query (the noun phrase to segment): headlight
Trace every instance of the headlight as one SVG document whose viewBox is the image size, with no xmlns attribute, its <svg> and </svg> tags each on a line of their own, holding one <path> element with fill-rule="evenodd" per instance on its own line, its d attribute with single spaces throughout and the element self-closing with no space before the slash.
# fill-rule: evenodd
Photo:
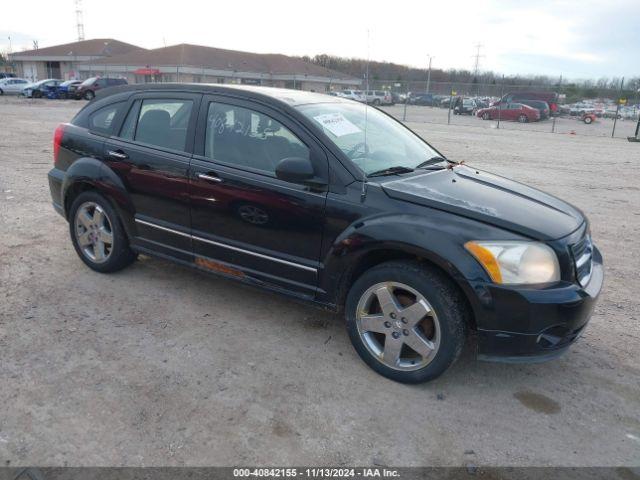
<svg viewBox="0 0 640 480">
<path fill-rule="evenodd" d="M 544 243 L 511 241 L 470 241 L 463 246 L 476 258 L 485 269 L 493 281 L 500 284 L 530 284 L 552 282 L 560 280 L 560 270 L 557 257 L 553 250 Z"/>
</svg>

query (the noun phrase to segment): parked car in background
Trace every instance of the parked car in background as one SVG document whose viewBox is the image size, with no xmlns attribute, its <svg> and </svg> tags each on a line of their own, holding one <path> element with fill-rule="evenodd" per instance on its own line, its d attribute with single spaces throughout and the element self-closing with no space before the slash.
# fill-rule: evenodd
<svg viewBox="0 0 640 480">
<path fill-rule="evenodd" d="M 489 98 L 477 97 L 474 100 L 476 104 L 476 111 L 479 109 L 488 107 L 491 105 L 491 101 Z"/>
<path fill-rule="evenodd" d="M 91 77 L 80 84 L 75 91 L 75 99 L 83 99 L 90 100 L 94 98 L 96 91 L 104 88 L 122 85 L 126 85 L 128 83 L 126 79 Z"/>
<path fill-rule="evenodd" d="M 470 115 L 474 114 L 477 109 L 477 105 L 474 99 L 461 97 L 457 97 L 454 101 L 453 113 L 459 115 L 466 115 L 464 114 Z"/>
<path fill-rule="evenodd" d="M 345 98 L 361 102 L 365 102 L 365 96 L 363 91 L 357 90 L 343 90 L 339 92 L 337 92 L 339 97 Z"/>
<path fill-rule="evenodd" d="M 377 90 L 370 90 L 365 92 L 365 102 L 374 105 L 393 105 L 393 99 L 391 94 L 389 91 Z"/>
<path fill-rule="evenodd" d="M 593 313 L 603 282 L 603 258 L 591 239 L 589 221 L 579 209 L 542 191 L 446 158 L 431 145 L 388 114 L 355 102 L 316 93 L 260 87 L 194 84 L 149 84 L 109 89 L 54 131 L 53 167 L 47 175 L 54 209 L 67 221 L 70 240 L 80 259 L 97 273 L 115 272 L 133 263 L 139 253 L 156 256 L 344 314 L 347 331 L 357 353 L 373 370 L 397 382 L 416 383 L 435 379 L 455 362 L 472 332 L 474 349 L 486 360 L 516 362 L 555 359 L 580 337 Z M 244 336 L 229 335 L 229 345 L 239 349 L 248 341 Z M 62 254 L 57 263 L 68 261 L 68 252 L 53 247 L 48 255 Z M 327 362 L 322 368 L 342 373 L 339 362 Z M 265 357 L 262 368 L 275 370 L 280 364 Z M 558 365 L 547 371 L 549 383 L 556 382 Z M 305 361 L 303 352 L 290 361 Z M 125 281 L 118 275 L 111 282 Z"/>
<path fill-rule="evenodd" d="M 523 100 L 519 102 L 523 104 L 536 109 L 540 112 L 540 120 L 544 120 L 549 118 L 551 113 L 549 105 L 546 102 L 538 100 Z"/>
<path fill-rule="evenodd" d="M 549 106 L 551 115 L 554 115 L 558 113 L 558 95 L 556 92 L 534 91 L 521 91 L 517 92 L 512 92 L 505 95 L 499 100 L 498 104 L 520 103 L 524 100 L 534 100 L 545 101 Z"/>
<path fill-rule="evenodd" d="M 592 104 L 583 102 L 579 102 L 569 106 L 569 115 L 574 116 L 581 116 L 585 113 L 595 113 L 595 108 Z"/>
<path fill-rule="evenodd" d="M 69 80 L 62 83 L 58 88 L 60 97 L 63 98 L 75 98 L 76 91 L 78 86 L 83 82 L 79 80 Z"/>
<path fill-rule="evenodd" d="M 516 103 L 503 104 L 503 103 L 483 109 L 477 111 L 476 115 L 484 120 L 497 120 L 516 121 L 523 123 L 538 121 L 540 118 L 540 114 L 538 110 L 527 105 Z"/>
<path fill-rule="evenodd" d="M 17 78 L 16 74 L 7 72 L 0 72 L 0 79 L 11 78 Z"/>
<path fill-rule="evenodd" d="M 30 98 L 40 98 L 47 95 L 51 89 L 57 88 L 64 80 L 59 79 L 46 79 L 34 83 L 28 84 L 23 88 L 22 93 L 25 97 Z"/>
<path fill-rule="evenodd" d="M 7 77 L 0 80 L 0 95 L 9 94 L 13 94 L 17 95 L 21 94 L 23 89 L 30 83 L 28 80 L 22 78 L 12 77 Z"/>
<path fill-rule="evenodd" d="M 429 93 L 419 93 L 411 92 L 408 101 L 409 104 L 414 105 L 429 106 L 433 106 L 434 104 L 433 94 Z"/>
</svg>

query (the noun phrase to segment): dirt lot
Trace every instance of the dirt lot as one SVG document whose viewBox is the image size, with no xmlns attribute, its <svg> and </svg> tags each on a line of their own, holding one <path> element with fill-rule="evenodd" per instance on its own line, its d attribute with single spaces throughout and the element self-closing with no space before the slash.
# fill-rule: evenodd
<svg viewBox="0 0 640 480">
<path fill-rule="evenodd" d="M 469 350 L 444 377 L 427 385 L 407 386 L 393 383 L 373 373 L 356 357 L 339 317 L 155 259 L 144 258 L 118 274 L 100 275 L 83 266 L 70 244 L 66 222 L 52 210 L 46 176 L 52 164 L 52 134 L 57 123 L 69 120 L 82 103 L 0 98 L 0 405 L 0 462 L 4 465 L 232 465 L 236 464 L 409 465 L 640 465 L 640 241 L 640 144 L 605 138 L 427 124 L 411 125 L 449 156 L 539 187 L 579 205 L 592 220 L 594 237 L 605 257 L 607 275 L 604 293 L 584 337 L 561 360 L 539 365 L 504 365 L 477 362 Z"/>
</svg>

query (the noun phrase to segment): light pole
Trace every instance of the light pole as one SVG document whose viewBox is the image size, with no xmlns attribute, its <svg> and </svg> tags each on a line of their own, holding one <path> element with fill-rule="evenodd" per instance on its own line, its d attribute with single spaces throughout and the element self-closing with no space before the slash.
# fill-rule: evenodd
<svg viewBox="0 0 640 480">
<path fill-rule="evenodd" d="M 429 93 L 430 85 L 431 69 L 433 56 L 429 55 L 427 55 L 429 59 L 428 70 L 427 82 L 426 87 L 426 93 Z"/>
</svg>

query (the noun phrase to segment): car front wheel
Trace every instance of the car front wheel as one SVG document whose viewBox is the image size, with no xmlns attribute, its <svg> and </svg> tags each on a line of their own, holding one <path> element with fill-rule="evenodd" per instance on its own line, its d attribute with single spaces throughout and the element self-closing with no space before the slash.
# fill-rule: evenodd
<svg viewBox="0 0 640 480">
<path fill-rule="evenodd" d="M 482 116 L 482 119 L 485 120 L 490 120 L 491 118 L 490 114 L 488 112 L 484 112 Z"/>
<path fill-rule="evenodd" d="M 104 273 L 113 272 L 124 268 L 133 262 L 137 256 L 130 248 L 127 237 L 116 212 L 107 199 L 97 192 L 89 191 L 80 194 L 72 203 L 69 214 L 69 222 L 71 238 L 76 251 L 84 263 L 92 269 Z"/>
<path fill-rule="evenodd" d="M 518 121 L 521 123 L 527 123 L 528 121 L 528 117 L 526 115 L 522 114 L 520 116 L 519 114 Z"/>
<path fill-rule="evenodd" d="M 466 314 L 465 304 L 458 290 L 441 272 L 415 262 L 393 261 L 374 267 L 363 274 L 354 284 L 348 293 L 346 305 L 347 328 L 351 340 L 359 356 L 376 372 L 392 380 L 404 383 L 419 383 L 435 379 L 451 366 L 463 348 L 466 331 Z"/>
<path fill-rule="evenodd" d="M 86 92 L 85 91 L 84 98 L 87 100 L 91 100 L 95 97 L 95 93 L 92 91 L 90 90 Z"/>
</svg>

